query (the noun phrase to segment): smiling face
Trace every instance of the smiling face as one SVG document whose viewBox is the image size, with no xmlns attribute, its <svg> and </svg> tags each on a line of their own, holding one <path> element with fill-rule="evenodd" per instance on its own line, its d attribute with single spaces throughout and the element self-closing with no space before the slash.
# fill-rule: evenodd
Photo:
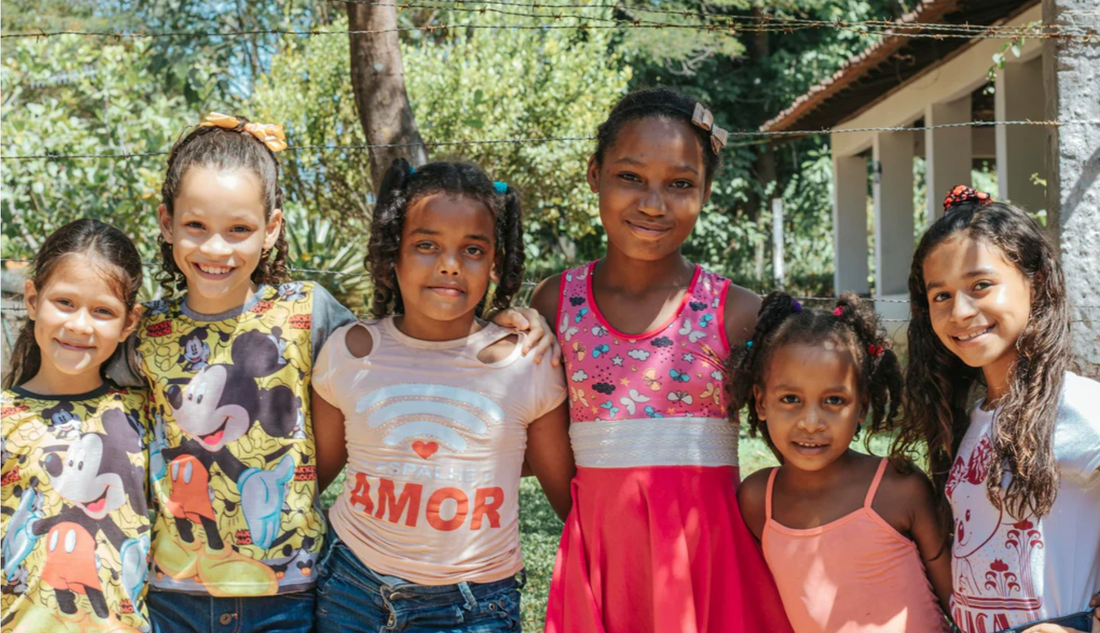
<svg viewBox="0 0 1100 633">
<path fill-rule="evenodd" d="M 620 250 L 629 258 L 655 262 L 677 252 L 681 245 L 689 236 L 703 206 L 709 197 L 710 187 L 705 175 L 704 149 L 694 131 L 686 122 L 648 116 L 625 123 L 598 165 L 594 157 L 590 159 L 587 178 L 593 192 L 598 193 L 601 221 L 608 237 L 609 247 Z"/>
<path fill-rule="evenodd" d="M 1003 392 L 1007 384 L 1008 372 L 1017 355 L 1016 343 L 1028 322 L 1031 308 L 1031 285 L 1027 277 L 996 248 L 981 240 L 975 240 L 960 233 L 949 238 L 929 252 L 923 263 L 923 272 L 932 328 L 945 347 L 969 366 L 982 369 L 992 396 Z"/>
<path fill-rule="evenodd" d="M 805 471 L 818 471 L 832 463 L 846 452 L 864 415 L 866 405 L 859 396 L 859 377 L 857 364 L 848 350 L 832 341 L 817 345 L 789 344 L 773 351 L 768 363 L 763 386 L 754 386 L 757 415 L 765 421 L 770 439 L 788 464 Z"/>
<path fill-rule="evenodd" d="M 195 311 L 206 314 L 217 314 L 242 305 L 256 289 L 250 278 L 265 251 L 274 247 L 282 222 L 281 209 L 273 210 L 269 218 L 265 218 L 262 184 L 256 174 L 247 169 L 219 169 L 195 166 L 187 170 L 180 183 L 171 216 L 163 205 L 157 210 L 162 235 L 172 246 L 174 261 L 187 280 L 187 303 Z"/>
<path fill-rule="evenodd" d="M 434 193 L 414 200 L 407 208 L 395 269 L 404 309 L 401 325 L 404 331 L 415 338 L 441 340 L 459 338 L 468 334 L 474 322 L 475 310 L 487 292 L 490 281 L 497 279 L 495 268 L 495 226 L 493 214 L 484 204 L 466 197 L 442 193 Z"/>
<path fill-rule="evenodd" d="M 25 286 L 25 301 L 29 318 L 34 321 L 34 336 L 41 353 L 42 362 L 39 375 L 34 378 L 35 388 L 45 393 L 79 393 L 92 390 L 101 384 L 99 367 L 108 360 L 117 347 L 135 328 L 138 316 L 135 309 L 128 309 L 111 280 L 115 272 L 114 267 L 97 257 L 84 254 L 73 254 L 65 257 L 50 274 L 43 287 L 38 288 L 29 280 Z"/>
<path fill-rule="evenodd" d="M 103 467 L 106 451 L 102 435 L 91 433 L 82 436 L 71 444 L 63 455 L 52 453 L 46 457 L 44 465 L 50 477 L 50 482 L 55 491 L 64 499 L 77 506 L 93 519 L 102 519 L 110 512 L 122 506 L 126 501 L 126 494 L 121 475 Z"/>
</svg>

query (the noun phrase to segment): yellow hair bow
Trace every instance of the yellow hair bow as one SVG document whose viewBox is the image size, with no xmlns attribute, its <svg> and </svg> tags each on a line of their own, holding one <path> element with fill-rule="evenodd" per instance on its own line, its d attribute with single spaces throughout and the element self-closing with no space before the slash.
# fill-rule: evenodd
<svg viewBox="0 0 1100 633">
<path fill-rule="evenodd" d="M 205 116 L 199 126 L 204 127 L 217 127 L 239 132 L 252 134 L 272 152 L 279 152 L 285 150 L 287 146 L 282 126 L 277 124 L 265 124 L 245 121 L 235 116 L 211 112 Z"/>
</svg>

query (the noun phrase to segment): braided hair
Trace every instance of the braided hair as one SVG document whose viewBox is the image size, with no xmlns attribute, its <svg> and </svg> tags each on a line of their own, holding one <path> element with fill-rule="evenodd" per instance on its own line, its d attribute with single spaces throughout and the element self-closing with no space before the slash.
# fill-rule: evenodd
<svg viewBox="0 0 1100 633">
<path fill-rule="evenodd" d="M 851 292 L 841 294 L 833 311 L 805 309 L 789 294 L 774 290 L 763 300 L 755 330 L 750 341 L 731 352 L 727 377 L 727 387 L 729 395 L 728 418 L 736 421 L 740 408 L 748 406 L 750 435 L 761 434 L 770 446 L 775 449 L 765 424 L 757 414 L 754 386 L 764 387 L 770 360 L 777 350 L 790 344 L 819 345 L 831 341 L 849 351 L 858 368 L 858 390 L 868 403 L 867 425 L 870 436 L 892 429 L 900 408 L 902 388 L 902 376 L 898 359 L 873 307 Z"/>
<path fill-rule="evenodd" d="M 180 193 L 179 188 L 188 170 L 194 166 L 225 170 L 241 168 L 251 170 L 260 180 L 263 198 L 265 221 L 269 221 L 274 210 L 283 209 L 284 197 L 279 181 L 280 166 L 275 154 L 254 136 L 240 131 L 249 120 L 237 116 L 240 124 L 236 130 L 213 126 L 195 127 L 173 145 L 167 161 L 167 171 L 161 192 L 162 203 L 170 217 L 174 212 L 174 202 Z M 277 284 L 288 280 L 287 263 L 288 250 L 284 223 L 273 248 L 263 253 L 258 266 L 251 274 L 252 282 L 258 284 Z M 160 234 L 161 270 L 156 276 L 167 297 L 186 289 L 186 278 L 175 263 L 172 245 Z"/>
<path fill-rule="evenodd" d="M 394 160 L 383 178 L 371 223 L 368 250 L 365 265 L 375 283 L 370 310 L 373 317 L 379 319 L 405 311 L 397 280 L 396 265 L 408 207 L 418 199 L 437 193 L 462 196 L 482 204 L 492 213 L 495 221 L 495 257 L 500 277 L 489 304 L 494 311 L 510 307 L 513 296 L 521 289 L 525 256 L 519 192 L 503 183 L 504 193 L 500 192 L 494 182 L 475 164 L 460 162 L 435 162 L 424 165 L 414 172 L 409 162 L 402 157 Z M 487 300 L 484 296 L 477 308 L 477 317 L 482 316 Z"/>
<path fill-rule="evenodd" d="M 721 164 L 721 156 L 711 150 L 710 132 L 693 124 L 692 119 L 697 101 L 669 88 L 658 87 L 638 90 L 625 95 L 613 108 L 606 119 L 597 129 L 597 147 L 593 155 L 598 166 L 602 164 L 603 158 L 607 151 L 615 142 L 622 128 L 631 121 L 646 118 L 658 118 L 684 122 L 696 135 L 703 151 L 706 182 L 710 183 Z"/>
</svg>

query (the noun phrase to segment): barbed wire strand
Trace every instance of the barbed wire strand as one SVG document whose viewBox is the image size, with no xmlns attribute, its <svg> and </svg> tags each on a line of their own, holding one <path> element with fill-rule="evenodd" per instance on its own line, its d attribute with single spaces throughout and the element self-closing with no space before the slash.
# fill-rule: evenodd
<svg viewBox="0 0 1100 633">
<path fill-rule="evenodd" d="M 915 126 L 843 128 L 824 128 L 816 130 L 784 130 L 780 131 L 740 130 L 728 131 L 729 137 L 774 137 L 809 136 L 867 132 L 917 132 L 929 130 L 968 127 L 1017 126 L 1037 126 L 1058 127 L 1078 125 L 1100 125 L 1100 120 L 1083 119 L 1063 121 L 1037 120 L 990 121 L 974 121 L 926 126 Z M 427 141 L 408 143 L 288 146 L 286 151 L 349 151 L 420 146 L 437 147 L 449 146 L 593 141 L 595 136 L 576 136 L 452 141 Z M 0 160 L 77 159 L 126 159 L 169 155 L 167 151 L 93 154 L 77 154 L 47 153 L 23 155 L 2 155 Z"/>
</svg>

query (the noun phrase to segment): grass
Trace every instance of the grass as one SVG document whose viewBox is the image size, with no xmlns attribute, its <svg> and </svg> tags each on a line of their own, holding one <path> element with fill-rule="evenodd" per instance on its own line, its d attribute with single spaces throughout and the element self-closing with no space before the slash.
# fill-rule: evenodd
<svg viewBox="0 0 1100 633">
<path fill-rule="evenodd" d="M 529 633 L 543 632 L 546 606 L 556 553 L 563 525 L 551 508 L 535 478 L 529 477 L 521 482 L 519 495 L 520 509 L 520 538 L 527 571 L 527 586 L 522 592 L 521 610 L 523 630 Z M 777 461 L 761 438 L 749 438 L 743 428 L 739 445 L 740 470 L 742 478 L 760 469 L 777 465 Z M 322 495 L 322 505 L 327 508 L 332 503 L 342 486 L 343 474 Z M 884 455 L 889 441 L 885 438 L 877 438 L 871 445 L 875 454 Z M 862 441 L 852 445 L 859 450 L 864 451 Z"/>
</svg>

